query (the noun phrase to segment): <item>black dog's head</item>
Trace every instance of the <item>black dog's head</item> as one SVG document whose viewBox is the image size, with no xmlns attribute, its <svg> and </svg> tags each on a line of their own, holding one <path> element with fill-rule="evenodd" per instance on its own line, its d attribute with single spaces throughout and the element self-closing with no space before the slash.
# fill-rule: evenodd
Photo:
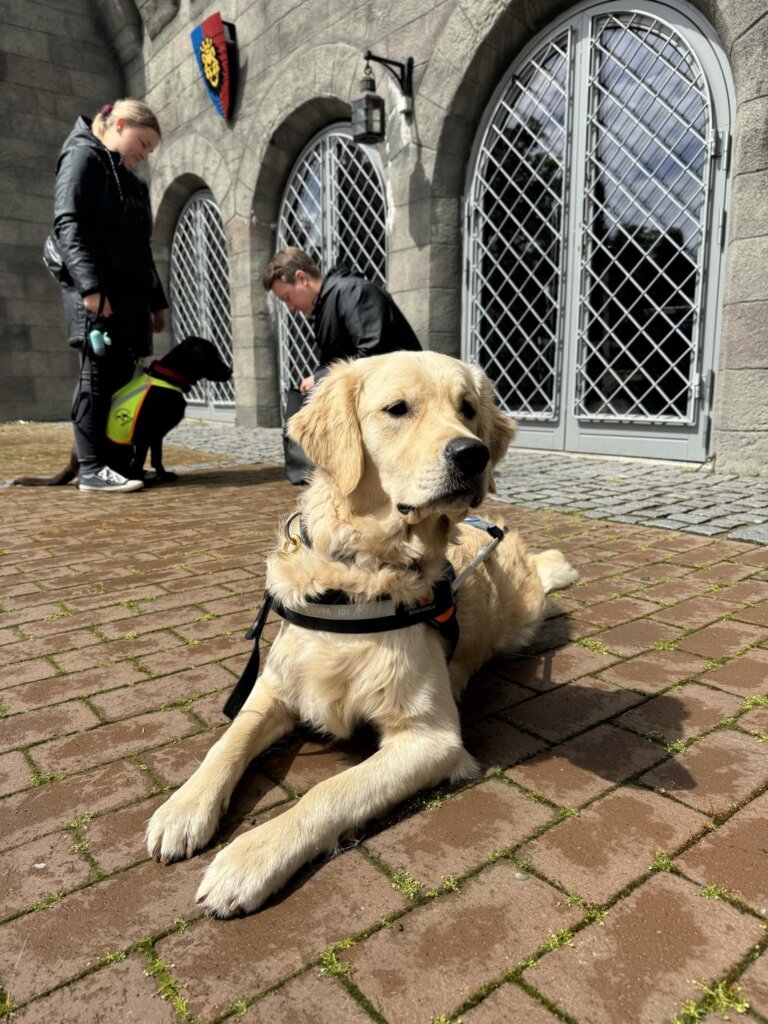
<svg viewBox="0 0 768 1024">
<path fill-rule="evenodd" d="M 186 379 L 190 387 L 202 379 L 220 382 L 231 380 L 232 368 L 223 362 L 215 345 L 209 340 L 193 336 L 189 336 L 169 351 L 159 362 L 165 367 L 179 374 Z"/>
</svg>

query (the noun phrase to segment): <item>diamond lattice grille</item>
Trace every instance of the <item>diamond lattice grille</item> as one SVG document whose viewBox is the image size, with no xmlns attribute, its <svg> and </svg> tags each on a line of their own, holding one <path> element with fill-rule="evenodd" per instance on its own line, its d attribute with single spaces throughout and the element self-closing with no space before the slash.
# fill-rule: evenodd
<svg viewBox="0 0 768 1024">
<path fill-rule="evenodd" d="M 380 285 L 386 283 L 386 207 L 384 187 L 380 170 L 366 150 L 352 144 L 348 132 L 336 128 L 315 139 L 294 168 L 282 203 L 277 234 L 278 247 L 294 245 L 310 253 L 325 270 L 336 263 L 342 263 Z M 302 314 L 291 314 L 283 303 L 278 303 L 281 389 L 297 387 L 300 381 L 318 368 L 311 324 Z"/>
<path fill-rule="evenodd" d="M 562 245 L 564 214 L 564 174 L 569 100 L 568 83 L 570 35 L 566 32 L 544 45 L 516 76 L 500 99 L 481 142 L 472 189 L 470 216 L 468 311 L 468 356 L 486 370 L 495 382 L 500 401 L 509 413 L 526 418 L 549 419 L 556 417 L 556 377 L 560 345 L 562 297 Z"/>
<path fill-rule="evenodd" d="M 204 337 L 213 342 L 223 360 L 231 365 L 233 353 L 228 264 L 224 227 L 218 207 L 210 193 L 198 193 L 192 197 L 183 210 L 175 229 L 171 252 L 171 286 L 173 333 L 177 343 L 190 335 Z M 231 380 L 227 382 L 202 381 L 193 388 L 187 397 L 188 402 L 199 405 L 226 407 L 234 406 L 234 386 Z"/>
<path fill-rule="evenodd" d="M 596 17 L 592 22 L 588 111 L 584 239 L 581 262 L 581 289 L 576 414 L 587 419 L 693 423 L 702 261 L 708 175 L 709 99 L 702 71 L 671 28 L 645 14 Z"/>
</svg>

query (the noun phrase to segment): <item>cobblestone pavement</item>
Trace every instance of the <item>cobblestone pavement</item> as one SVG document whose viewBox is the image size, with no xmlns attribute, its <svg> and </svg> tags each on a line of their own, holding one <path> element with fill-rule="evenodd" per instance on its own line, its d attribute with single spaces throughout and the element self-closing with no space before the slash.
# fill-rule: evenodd
<svg viewBox="0 0 768 1024">
<path fill-rule="evenodd" d="M 638 460 L 600 459 L 512 450 L 496 472 L 498 497 L 528 508 L 554 508 L 580 512 L 589 517 L 673 529 L 706 536 L 724 535 L 736 539 L 768 544 L 768 477 L 739 477 L 711 472 L 710 467 L 692 468 L 684 465 Z M 176 442 L 201 451 L 231 455 L 250 461 L 283 461 L 280 430 L 251 429 L 187 420 L 171 435 Z"/>
<path fill-rule="evenodd" d="M 423 793 L 369 826 L 335 858 L 317 861 L 259 913 L 228 923 L 201 918 L 193 898 L 201 873 L 214 851 L 167 868 L 148 861 L 142 838 L 144 823 L 167 794 L 186 779 L 225 727 L 220 707 L 247 659 L 250 644 L 242 639 L 264 587 L 264 559 L 282 517 L 298 497 L 277 465 L 254 465 L 244 448 L 209 453 L 171 446 L 167 463 L 183 470 L 179 483 L 130 495 L 83 495 L 71 487 L 0 491 L 0 1015 L 20 1024 L 236 1024 L 424 1024 L 460 1020 L 465 1024 L 711 1024 L 724 1018 L 768 1022 L 768 548 L 745 540 L 594 517 L 591 509 L 538 508 L 493 504 L 535 547 L 559 545 L 580 570 L 583 581 L 551 599 L 548 618 L 528 651 L 490 664 L 476 676 L 461 706 L 465 742 L 484 770 L 477 783 Z M 374 747 L 364 732 L 342 744 L 301 733 L 252 762 L 214 842 L 220 844 L 284 811 L 312 785 L 362 760 Z M 0 425 L 0 477 L 58 469 L 69 432 L 53 425 Z M 662 469 L 592 462 L 593 472 L 627 473 L 614 486 L 652 490 Z M 558 459 L 570 488 L 586 493 L 573 462 Z M 502 488 L 519 489 L 523 462 L 514 457 Z M 704 490 L 716 478 L 678 474 Z"/>
</svg>

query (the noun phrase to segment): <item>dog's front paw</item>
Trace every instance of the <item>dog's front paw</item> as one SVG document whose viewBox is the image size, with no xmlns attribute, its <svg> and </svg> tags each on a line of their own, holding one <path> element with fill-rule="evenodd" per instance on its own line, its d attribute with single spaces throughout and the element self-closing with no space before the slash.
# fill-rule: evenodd
<svg viewBox="0 0 768 1024">
<path fill-rule="evenodd" d="M 146 835 L 149 854 L 155 859 L 165 863 L 189 858 L 208 844 L 216 829 L 219 818 L 219 810 L 205 803 L 194 793 L 186 794 L 184 786 L 165 802 L 152 816 L 147 825 Z"/>
<path fill-rule="evenodd" d="M 239 837 L 219 853 L 205 873 L 197 893 L 196 900 L 208 915 L 218 918 L 229 918 L 253 912 L 273 893 L 282 887 L 299 865 L 282 844 L 282 828 L 275 819 Z"/>
</svg>

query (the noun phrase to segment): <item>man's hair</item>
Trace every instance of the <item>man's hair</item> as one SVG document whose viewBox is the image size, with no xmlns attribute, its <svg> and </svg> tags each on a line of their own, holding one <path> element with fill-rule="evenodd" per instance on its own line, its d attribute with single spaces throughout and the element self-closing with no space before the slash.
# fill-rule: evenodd
<svg viewBox="0 0 768 1024">
<path fill-rule="evenodd" d="M 266 291 L 270 291 L 277 280 L 291 284 L 295 283 L 296 272 L 300 270 L 307 274 L 309 278 L 318 279 L 322 277 L 322 271 L 314 259 L 305 251 L 293 246 L 287 246 L 276 253 L 269 262 L 262 278 L 263 287 Z"/>
</svg>

